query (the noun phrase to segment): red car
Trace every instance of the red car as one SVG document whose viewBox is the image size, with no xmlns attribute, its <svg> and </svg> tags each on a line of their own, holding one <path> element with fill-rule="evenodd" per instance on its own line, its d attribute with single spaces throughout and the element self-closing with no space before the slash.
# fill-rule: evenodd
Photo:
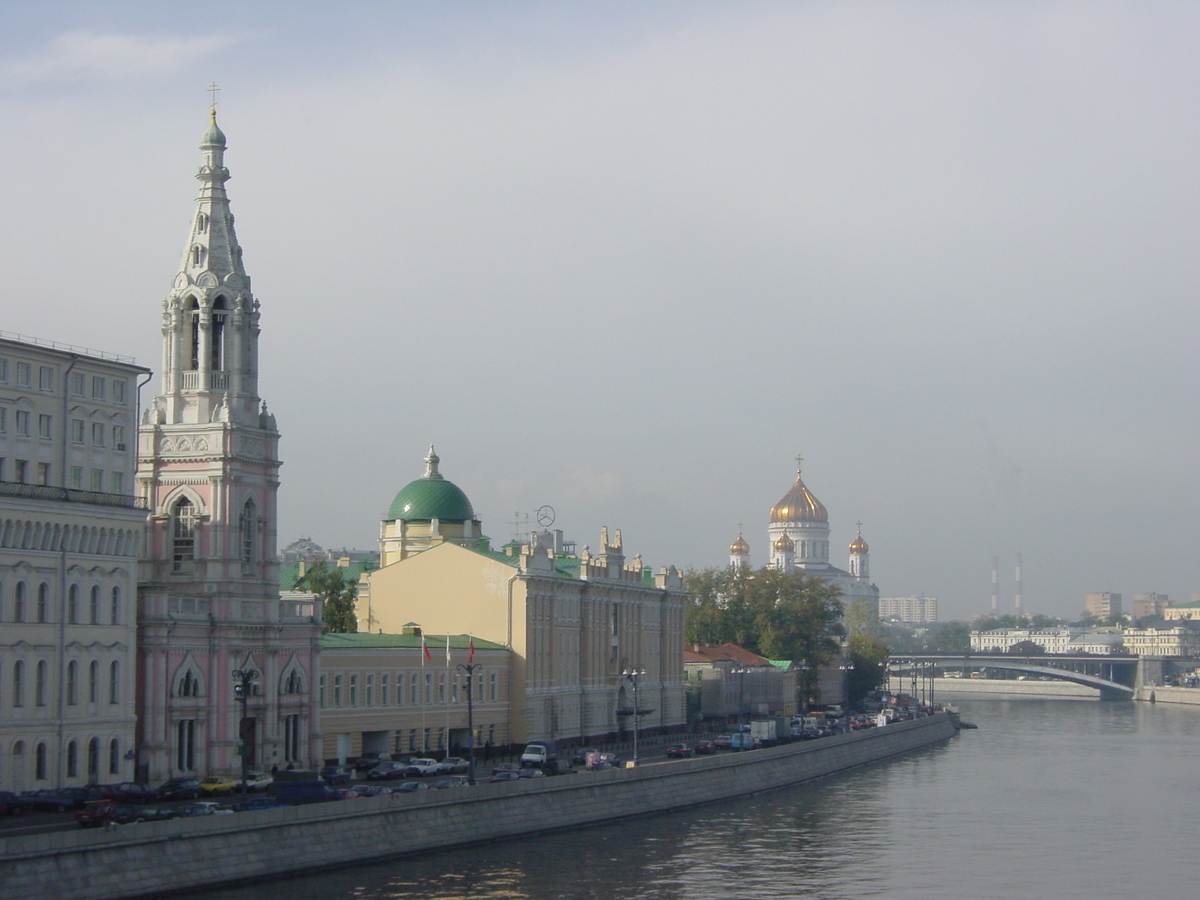
<svg viewBox="0 0 1200 900">
<path fill-rule="evenodd" d="M 692 756 L 693 750 L 689 745 L 683 742 L 678 742 L 670 744 L 666 751 L 666 755 L 670 758 L 686 758 Z"/>
<path fill-rule="evenodd" d="M 693 746 L 693 752 L 698 755 L 710 755 L 716 752 L 716 748 L 713 742 L 708 740 L 699 740 Z"/>
<path fill-rule="evenodd" d="M 111 800 L 88 801 L 83 810 L 75 813 L 75 820 L 80 827 L 98 827 L 110 822 L 121 824 L 126 824 L 137 821 L 138 813 L 133 807 L 119 805 Z"/>
</svg>

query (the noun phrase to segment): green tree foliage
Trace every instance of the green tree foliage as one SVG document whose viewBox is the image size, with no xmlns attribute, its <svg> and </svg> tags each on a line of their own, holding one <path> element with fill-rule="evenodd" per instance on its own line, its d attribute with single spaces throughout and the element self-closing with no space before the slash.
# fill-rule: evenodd
<svg viewBox="0 0 1200 900">
<path fill-rule="evenodd" d="M 1007 652 L 1010 655 L 1030 656 L 1033 655 L 1045 655 L 1045 649 L 1043 645 L 1030 640 L 1022 640 L 1011 645 Z"/>
<path fill-rule="evenodd" d="M 972 629 L 968 623 L 959 621 L 938 622 L 930 626 L 926 634 L 923 648 L 925 652 L 954 654 L 967 654 L 971 652 L 970 634 Z"/>
<path fill-rule="evenodd" d="M 847 617 L 847 625 L 849 629 L 848 650 L 848 660 L 851 667 L 847 680 L 850 706 L 857 707 L 867 694 L 884 686 L 888 676 L 889 649 L 882 636 L 883 630 L 878 614 L 877 604 L 873 599 L 861 597 L 852 601 Z"/>
<path fill-rule="evenodd" d="M 355 633 L 357 629 L 357 618 L 355 608 L 357 593 L 357 583 L 352 580 L 348 582 L 343 577 L 343 569 L 329 566 L 323 559 L 306 564 L 306 573 L 296 579 L 296 589 L 314 592 L 322 599 L 323 615 L 326 632 Z"/>
<path fill-rule="evenodd" d="M 840 622 L 844 611 L 839 588 L 824 579 L 767 568 L 753 571 L 732 567 L 725 569 L 707 569 L 687 572 L 688 602 L 684 633 L 688 642 L 703 645 L 716 645 L 731 642 L 767 658 L 792 660 L 800 664 L 800 693 L 803 700 L 810 701 L 816 697 L 820 666 L 830 663 L 840 649 L 839 637 L 845 632 Z"/>
</svg>

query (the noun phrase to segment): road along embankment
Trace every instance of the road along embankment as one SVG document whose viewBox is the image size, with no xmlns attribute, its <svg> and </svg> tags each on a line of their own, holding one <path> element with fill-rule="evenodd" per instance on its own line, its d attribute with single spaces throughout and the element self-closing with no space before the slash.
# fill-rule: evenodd
<svg viewBox="0 0 1200 900">
<path fill-rule="evenodd" d="M 112 831 L 62 832 L 0 839 L 0 881 L 6 897 L 48 900 L 103 900 L 163 896 L 196 889 L 324 870 L 353 863 L 578 827 L 739 797 L 804 782 L 948 740 L 957 730 L 949 714 L 938 713 L 928 717 L 803 743 L 747 752 L 675 761 L 638 768 L 484 785 L 466 789 L 397 794 L 366 799 L 125 826 Z"/>
</svg>

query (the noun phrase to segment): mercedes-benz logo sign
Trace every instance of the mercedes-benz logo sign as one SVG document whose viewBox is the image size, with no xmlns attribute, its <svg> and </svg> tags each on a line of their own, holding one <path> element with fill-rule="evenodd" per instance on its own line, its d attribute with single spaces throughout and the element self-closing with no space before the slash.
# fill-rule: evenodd
<svg viewBox="0 0 1200 900">
<path fill-rule="evenodd" d="M 555 522 L 555 511 L 550 505 L 543 505 L 535 511 L 536 520 L 541 528 L 548 528 Z"/>
</svg>

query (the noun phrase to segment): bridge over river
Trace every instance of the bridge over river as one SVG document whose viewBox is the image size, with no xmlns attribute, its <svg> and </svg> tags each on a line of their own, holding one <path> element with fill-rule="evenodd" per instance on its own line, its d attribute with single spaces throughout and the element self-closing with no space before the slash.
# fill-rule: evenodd
<svg viewBox="0 0 1200 900">
<path fill-rule="evenodd" d="M 899 675 L 910 674 L 915 678 L 929 675 L 933 669 L 981 670 L 990 669 L 1021 673 L 1081 684 L 1099 690 L 1101 700 L 1131 700 L 1134 695 L 1139 661 L 1138 657 L 1054 656 L 948 655 L 938 654 L 906 655 L 893 656 L 889 666 L 891 673 Z"/>
</svg>

